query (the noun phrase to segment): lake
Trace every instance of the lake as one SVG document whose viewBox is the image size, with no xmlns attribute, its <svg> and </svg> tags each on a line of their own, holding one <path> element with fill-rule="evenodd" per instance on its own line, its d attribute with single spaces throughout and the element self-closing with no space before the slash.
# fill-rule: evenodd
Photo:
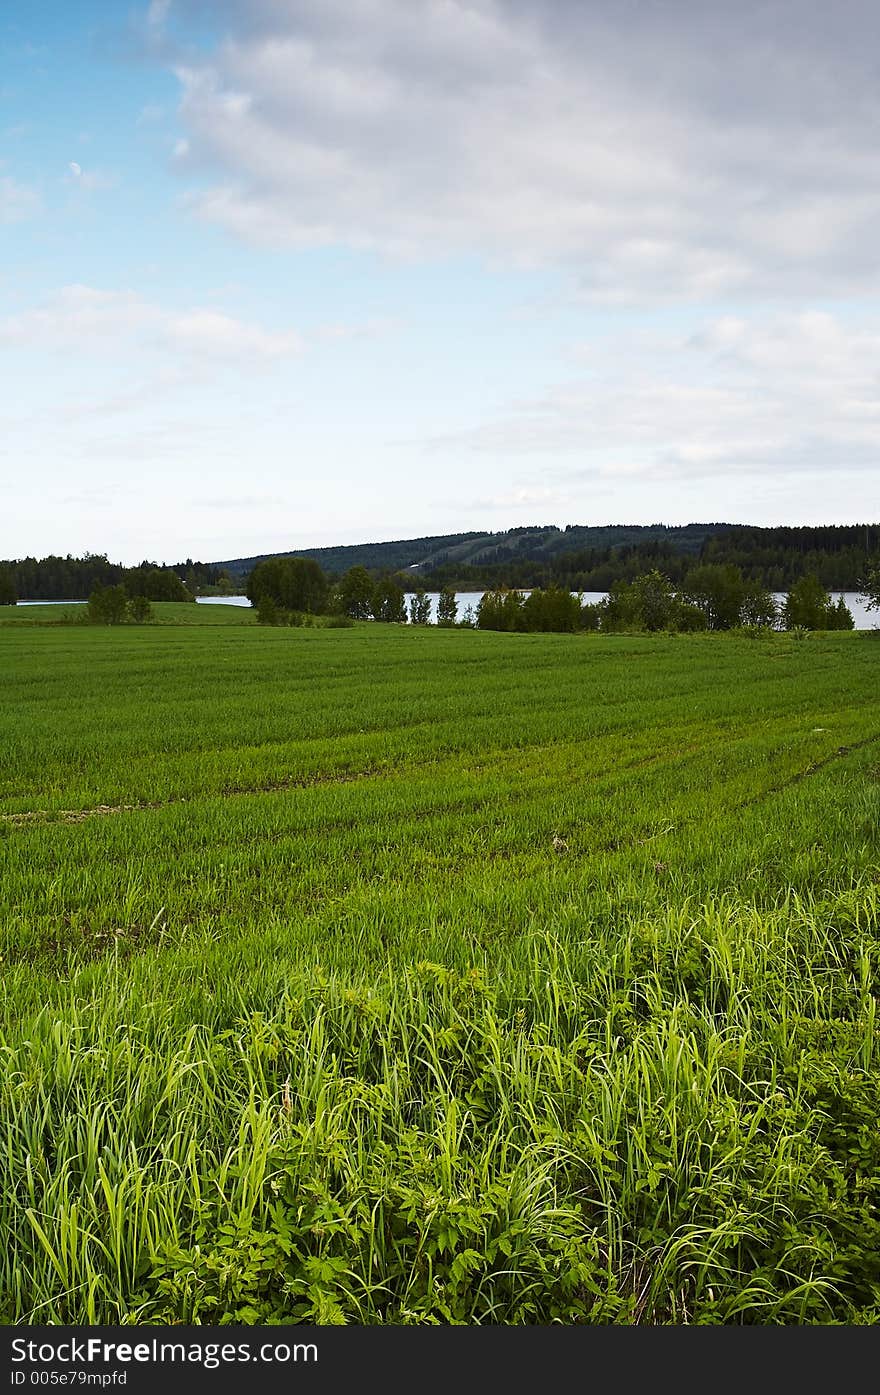
<svg viewBox="0 0 880 1395">
<path fill-rule="evenodd" d="M 857 592 L 843 592 L 845 602 L 853 615 L 856 629 L 864 630 L 880 626 L 880 612 L 868 610 Z M 200 604 L 221 604 L 241 606 L 250 606 L 246 596 L 208 596 L 196 598 Z M 459 620 L 469 604 L 475 611 L 484 592 L 480 591 L 456 593 L 458 605 L 458 614 Z M 605 598 L 607 592 L 582 592 L 583 600 L 588 603 L 597 603 Z M 428 592 L 431 602 L 431 619 L 436 622 L 437 606 L 440 593 Z M 775 593 L 777 601 L 784 601 L 784 593 Z M 836 601 L 839 592 L 832 591 L 832 599 Z M 407 594 L 407 606 L 411 597 Z M 31 602 L 19 602 L 19 604 L 31 604 Z"/>
</svg>

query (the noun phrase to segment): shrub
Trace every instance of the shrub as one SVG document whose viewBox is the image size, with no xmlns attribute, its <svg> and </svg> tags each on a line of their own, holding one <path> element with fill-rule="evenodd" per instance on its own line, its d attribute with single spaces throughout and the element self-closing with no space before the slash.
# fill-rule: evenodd
<svg viewBox="0 0 880 1395">
<path fill-rule="evenodd" d="M 401 623 L 406 621 L 406 611 L 405 594 L 402 588 L 391 578 L 380 579 L 375 585 L 371 605 L 373 618 L 377 621 L 388 623 Z"/>
<path fill-rule="evenodd" d="M 260 596 L 257 606 L 257 623 L 261 625 L 275 625 L 279 623 L 279 616 L 278 607 L 272 595 L 268 592 L 264 592 Z"/>
<path fill-rule="evenodd" d="M 450 587 L 444 587 L 440 592 L 438 602 L 437 624 L 441 626 L 455 626 L 457 619 L 457 601 L 455 593 Z"/>
<path fill-rule="evenodd" d="M 311 558 L 281 557 L 266 559 L 255 566 L 247 581 L 246 593 L 252 605 L 258 606 L 263 596 L 268 595 L 280 608 L 311 613 L 322 613 L 326 607 L 329 583 L 317 562 Z"/>
<path fill-rule="evenodd" d="M 410 600 L 409 607 L 409 619 L 411 624 L 424 626 L 430 624 L 431 610 L 431 599 L 422 587 L 416 589 Z"/>
<path fill-rule="evenodd" d="M 554 587 L 533 590 L 523 603 L 521 613 L 524 628 L 530 631 L 555 632 L 575 632 L 581 625 L 581 599 L 564 588 Z"/>
<path fill-rule="evenodd" d="M 705 612 L 699 607 L 689 602 L 680 600 L 675 612 L 676 628 L 680 633 L 691 633 L 705 631 L 708 627 L 708 621 Z"/>
<path fill-rule="evenodd" d="M 154 619 L 154 612 L 148 599 L 142 595 L 136 595 L 128 603 L 127 611 L 128 617 L 132 622 L 137 624 L 146 623 Z"/>
<path fill-rule="evenodd" d="M 368 620 L 372 612 L 372 604 L 374 589 L 374 584 L 369 574 L 363 566 L 355 566 L 349 570 L 338 584 L 338 592 L 341 611 L 353 619 Z"/>
<path fill-rule="evenodd" d="M 580 608 L 579 625 L 583 631 L 595 632 L 600 629 L 602 612 L 601 603 L 583 603 Z"/>
<path fill-rule="evenodd" d="M 476 615 L 476 625 L 482 629 L 510 632 L 525 628 L 523 614 L 524 598 L 521 592 L 514 590 L 499 589 L 485 592 L 478 605 Z"/>
<path fill-rule="evenodd" d="M 823 630 L 837 627 L 829 595 L 815 575 L 806 575 L 796 583 L 786 597 L 782 609 L 782 620 L 785 628 L 792 631 L 799 628 L 807 630 Z M 844 604 L 844 611 L 849 614 Z"/>
<path fill-rule="evenodd" d="M 116 624 L 123 623 L 127 617 L 128 599 L 124 586 L 120 584 L 112 586 L 95 586 L 89 598 L 87 609 L 89 619 L 92 623 L 107 624 Z"/>
<path fill-rule="evenodd" d="M 154 601 L 195 602 L 195 596 L 185 585 L 175 570 L 169 567 L 149 567 L 143 566 L 126 571 L 124 583 L 127 594 L 132 598 L 143 598 Z"/>
</svg>

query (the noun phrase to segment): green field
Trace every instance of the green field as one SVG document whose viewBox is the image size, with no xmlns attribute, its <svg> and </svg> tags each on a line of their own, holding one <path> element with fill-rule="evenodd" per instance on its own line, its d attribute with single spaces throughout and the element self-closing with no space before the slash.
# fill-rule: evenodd
<svg viewBox="0 0 880 1395">
<path fill-rule="evenodd" d="M 163 626 L 172 625 L 202 626 L 209 625 L 252 625 L 256 623 L 254 612 L 249 607 L 217 603 L 202 604 L 167 602 L 152 602 L 151 606 L 156 618 Z M 69 626 L 84 619 L 86 607 L 78 602 L 0 607 L 0 627 L 13 626 Z"/>
<path fill-rule="evenodd" d="M 0 627 L 0 889 L 3 964 L 0 1318 L 7 1323 L 870 1323 L 880 1321 L 880 1059 L 875 1012 L 880 976 L 880 642 L 876 635 L 552 636 L 364 625 L 351 629 L 263 629 L 230 607 L 156 607 L 167 624 L 105 628 L 13 621 Z"/>
</svg>

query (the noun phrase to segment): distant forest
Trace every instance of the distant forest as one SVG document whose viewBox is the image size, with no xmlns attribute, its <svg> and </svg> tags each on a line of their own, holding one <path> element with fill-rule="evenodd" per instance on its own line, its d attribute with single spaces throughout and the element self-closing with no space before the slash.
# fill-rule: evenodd
<svg viewBox="0 0 880 1395">
<path fill-rule="evenodd" d="M 110 562 L 105 554 L 87 554 L 81 557 L 51 555 L 40 559 L 30 557 L 14 560 L 0 561 L 0 593 L 11 594 L 10 598 L 33 600 L 87 600 L 95 587 L 123 585 L 130 596 L 141 595 L 150 600 L 193 600 L 197 593 L 213 589 L 224 590 L 222 568 L 211 564 L 188 561 L 173 566 L 145 560 L 139 566 L 129 568 Z"/>
<path fill-rule="evenodd" d="M 774 591 L 784 591 L 805 575 L 814 574 L 826 589 L 858 590 L 868 563 L 880 557 L 880 525 L 764 528 L 720 523 L 693 523 L 683 527 L 623 525 L 513 528 L 502 533 L 471 533 L 332 548 L 303 549 L 285 554 L 314 559 L 329 576 L 338 576 L 355 566 L 364 566 L 372 575 L 400 573 L 428 589 L 484 590 L 501 586 L 526 588 L 562 585 L 576 591 L 607 591 L 615 581 L 629 581 L 655 568 L 679 584 L 693 566 L 709 563 L 729 563 L 739 567 L 745 579 L 756 581 Z M 263 557 L 230 560 L 217 564 L 242 580 Z"/>
<path fill-rule="evenodd" d="M 803 576 L 814 575 L 826 590 L 859 591 L 868 566 L 880 559 L 880 525 L 764 528 L 721 523 L 693 524 L 682 527 L 613 525 L 598 527 L 582 525 L 520 527 L 497 533 L 474 532 L 386 542 L 311 549 L 207 563 L 190 559 L 171 565 L 145 561 L 132 569 L 110 562 L 105 554 L 0 561 L 0 587 L 10 597 L 33 600 L 85 600 L 96 586 L 124 585 L 130 595 L 143 595 L 152 600 L 191 599 L 194 595 L 241 591 L 256 563 L 273 557 L 294 556 L 314 559 L 331 581 L 358 565 L 375 577 L 397 576 L 407 588 L 470 590 L 562 586 L 573 591 L 608 591 L 615 582 L 628 582 L 656 568 L 678 587 L 694 566 L 715 563 L 738 566 L 745 580 L 758 582 L 772 591 L 786 591 Z"/>
<path fill-rule="evenodd" d="M 880 555 L 880 530 L 877 526 L 753 529 L 739 528 L 706 536 L 695 552 L 660 537 L 617 546 L 595 547 L 561 553 L 546 560 L 516 557 L 481 565 L 464 565 L 449 561 L 418 572 L 430 590 L 450 585 L 457 590 L 480 590 L 502 585 L 516 589 L 561 584 L 574 591 L 608 591 L 616 581 L 628 582 L 657 568 L 675 584 L 682 584 L 693 567 L 712 563 L 737 565 L 746 580 L 759 582 L 773 592 L 786 591 L 805 575 L 814 575 L 827 590 L 858 591 L 868 564 Z"/>
</svg>

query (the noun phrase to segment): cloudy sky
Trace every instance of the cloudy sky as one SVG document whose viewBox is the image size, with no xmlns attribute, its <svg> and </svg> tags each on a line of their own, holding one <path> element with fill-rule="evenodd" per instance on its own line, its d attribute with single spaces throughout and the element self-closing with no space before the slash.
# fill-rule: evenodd
<svg viewBox="0 0 880 1395">
<path fill-rule="evenodd" d="M 0 557 L 99 550 L 124 561 L 222 558 L 301 546 L 539 523 L 738 521 L 764 524 L 877 521 L 880 506 L 880 5 L 870 0 L 495 0 L 5 0 L 0 26 Z"/>
</svg>

